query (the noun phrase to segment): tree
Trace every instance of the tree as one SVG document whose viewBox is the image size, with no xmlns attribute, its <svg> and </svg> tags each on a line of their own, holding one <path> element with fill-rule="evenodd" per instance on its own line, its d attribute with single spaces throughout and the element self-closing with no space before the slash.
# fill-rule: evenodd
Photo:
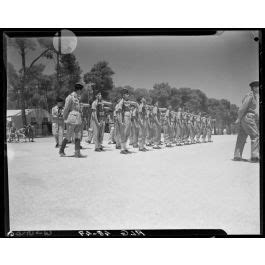
<svg viewBox="0 0 265 265">
<path fill-rule="evenodd" d="M 171 93 L 171 88 L 168 83 L 159 83 L 154 85 L 152 90 L 150 91 L 150 95 L 153 101 L 157 101 L 158 100 L 161 107 L 166 107 L 169 101 Z"/>
<path fill-rule="evenodd" d="M 43 38 L 39 39 L 28 38 L 9 38 L 8 43 L 9 47 L 12 47 L 16 49 L 21 57 L 21 70 L 19 71 L 20 77 L 20 82 L 19 91 L 21 106 L 22 118 L 22 122 L 25 126 L 27 123 L 25 111 L 26 106 L 25 101 L 26 97 L 25 96 L 25 88 L 29 79 L 30 72 L 37 61 L 43 57 L 50 59 L 53 55 L 53 48 L 52 44 L 51 39 L 46 39 L 44 42 Z M 29 51 L 34 51 L 38 48 L 40 48 L 40 53 L 30 62 L 28 66 L 27 65 L 26 56 Z"/>
<path fill-rule="evenodd" d="M 81 79 L 81 75 L 82 71 L 76 58 L 74 54 L 63 54 L 61 55 L 60 66 L 60 74 L 61 90 L 58 86 L 56 90 L 58 95 L 62 96 L 60 97 L 65 97 L 73 90 L 74 84 L 80 81 Z"/>
<path fill-rule="evenodd" d="M 84 75 L 84 82 L 88 84 L 89 83 L 93 83 L 93 91 L 100 91 L 102 94 L 103 98 L 108 99 L 109 99 L 109 96 L 110 92 L 113 88 L 113 81 L 112 76 L 114 75 L 114 71 L 110 68 L 109 63 L 105 61 L 100 61 L 93 66 L 89 72 Z"/>
</svg>

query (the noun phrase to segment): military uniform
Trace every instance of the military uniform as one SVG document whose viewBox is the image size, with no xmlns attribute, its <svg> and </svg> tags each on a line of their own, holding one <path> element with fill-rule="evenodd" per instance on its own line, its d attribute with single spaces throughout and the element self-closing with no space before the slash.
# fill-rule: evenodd
<svg viewBox="0 0 265 265">
<path fill-rule="evenodd" d="M 131 139 L 133 147 L 136 148 L 138 148 L 138 144 L 139 130 L 139 119 L 138 106 L 134 106 L 132 110 L 132 117 L 131 122 L 132 120 L 131 131 L 131 135 L 132 139 Z"/>
<path fill-rule="evenodd" d="M 114 109 L 113 115 L 114 119 L 114 134 L 116 145 L 116 149 L 120 149 L 121 148 L 121 144 L 120 129 L 118 120 L 117 113 L 118 104 L 117 104 Z"/>
<path fill-rule="evenodd" d="M 139 106 L 138 115 L 139 115 L 138 119 L 139 127 L 139 139 L 138 137 L 139 143 L 139 150 L 142 151 L 146 151 L 147 149 L 145 147 L 146 134 L 147 126 L 147 114 L 146 107 L 142 102 Z"/>
<path fill-rule="evenodd" d="M 176 144 L 179 145 L 181 144 L 181 123 L 180 125 L 181 121 L 181 112 L 178 111 L 176 115 Z"/>
<path fill-rule="evenodd" d="M 105 115 L 103 102 L 97 99 L 92 103 L 92 107 L 91 107 L 94 114 L 93 116 L 92 114 L 91 118 L 91 122 L 93 130 L 93 138 L 95 146 L 95 150 L 97 151 L 103 148 L 102 147 L 102 146 L 105 128 Z M 97 117 L 97 121 L 96 120 L 94 115 Z M 98 120 L 99 124 L 97 123 Z"/>
<path fill-rule="evenodd" d="M 207 130 L 206 117 L 202 117 L 201 120 L 201 128 L 202 138 L 202 142 L 205 143 L 206 141 Z"/>
<path fill-rule="evenodd" d="M 80 146 L 81 134 L 82 126 L 81 107 L 79 99 L 79 98 L 76 92 L 75 91 L 68 95 L 65 101 L 65 104 L 63 113 L 63 117 L 67 126 L 66 138 L 64 138 L 60 149 L 60 154 L 64 156 L 64 151 L 67 141 L 71 141 L 72 138 L 74 138 L 75 144 L 75 154 L 78 158 L 79 157 L 81 156 L 80 151 Z"/>
<path fill-rule="evenodd" d="M 119 131 L 121 139 L 121 145 L 122 151 L 128 151 L 126 145 L 130 134 L 131 124 L 131 118 L 130 103 L 128 100 L 122 99 L 121 99 L 117 106 L 117 114 L 119 126 Z"/>
<path fill-rule="evenodd" d="M 57 105 L 52 108 L 52 133 L 54 136 L 56 140 L 56 144 L 58 144 L 58 146 L 61 146 L 63 139 L 64 127 L 64 123 L 63 114 L 64 108 L 62 107 L 59 108 Z"/>
<path fill-rule="evenodd" d="M 147 111 L 147 138 L 146 142 L 147 146 L 151 146 L 153 142 L 153 125 L 154 127 L 153 120 L 153 115 L 151 110 L 149 108 Z"/>
<path fill-rule="evenodd" d="M 210 118 L 207 118 L 206 121 L 207 138 L 208 143 L 209 142 L 212 142 L 211 138 L 212 132 L 212 122 Z"/>
<path fill-rule="evenodd" d="M 234 154 L 234 159 L 241 159 L 245 143 L 248 136 L 250 136 L 251 142 L 251 159 L 259 159 L 259 125 L 258 121 L 259 115 L 259 102 L 258 95 L 255 95 L 252 91 L 244 97 L 242 101 L 242 105 L 238 113 L 238 118 L 240 122 L 239 125 L 239 129 Z"/>
<path fill-rule="evenodd" d="M 200 143 L 201 129 L 201 116 L 199 115 L 197 115 L 195 119 L 195 125 L 196 135 L 196 139 L 197 143 Z"/>
<path fill-rule="evenodd" d="M 157 148 L 161 141 L 161 116 L 159 108 L 156 106 L 154 106 L 153 109 L 154 124 L 153 128 L 154 126 L 154 133 L 155 135 L 154 140 L 155 148 Z M 160 123 L 157 123 L 157 119 L 158 121 Z"/>
<path fill-rule="evenodd" d="M 164 139 L 166 146 L 171 146 L 171 129 L 172 115 L 171 111 L 168 109 L 167 108 L 165 115 L 164 132 Z"/>
</svg>

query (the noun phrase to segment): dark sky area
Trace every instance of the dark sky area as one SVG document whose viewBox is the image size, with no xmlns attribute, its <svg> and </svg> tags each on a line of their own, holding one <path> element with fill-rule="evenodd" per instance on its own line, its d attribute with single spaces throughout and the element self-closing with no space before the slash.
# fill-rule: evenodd
<svg viewBox="0 0 265 265">
<path fill-rule="evenodd" d="M 168 82 L 173 88 L 188 87 L 201 90 L 209 97 L 213 97 L 219 99 L 224 98 L 230 100 L 231 102 L 239 105 L 242 99 L 243 95 L 249 91 L 248 84 L 254 80 L 258 80 L 258 43 L 253 40 L 249 31 L 225 31 L 221 36 L 189 36 L 137 37 L 80 37 L 77 42 L 77 46 L 74 52 L 82 70 L 83 74 L 89 71 L 93 65 L 100 60 L 107 60 L 115 73 L 114 78 L 114 82 L 116 86 L 120 86 L 129 85 L 135 88 L 152 88 L 155 83 L 162 82 Z M 18 53 L 13 49 L 8 49 L 8 59 L 18 70 L 21 66 L 21 62 Z M 46 64 L 46 73 L 51 73 L 54 69 L 54 61 L 43 60 L 39 62 Z M 28 63 L 39 52 L 38 50 L 28 55 Z"/>
</svg>

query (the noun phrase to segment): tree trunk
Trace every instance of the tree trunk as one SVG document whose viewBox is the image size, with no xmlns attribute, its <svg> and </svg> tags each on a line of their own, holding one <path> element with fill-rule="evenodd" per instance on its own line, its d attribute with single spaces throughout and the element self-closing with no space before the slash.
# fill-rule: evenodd
<svg viewBox="0 0 265 265">
<path fill-rule="evenodd" d="M 26 65 L 25 56 L 25 48 L 23 47 L 21 48 L 22 66 L 23 71 L 22 78 L 22 84 L 20 96 L 21 103 L 21 107 L 22 121 L 23 126 L 27 125 L 27 122 L 25 108 L 25 96 L 24 98 L 25 84 Z"/>
</svg>

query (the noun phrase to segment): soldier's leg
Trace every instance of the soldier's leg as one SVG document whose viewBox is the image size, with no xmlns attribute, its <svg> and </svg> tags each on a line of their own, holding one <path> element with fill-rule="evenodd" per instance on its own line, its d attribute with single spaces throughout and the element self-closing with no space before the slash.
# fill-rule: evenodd
<svg viewBox="0 0 265 265">
<path fill-rule="evenodd" d="M 59 146 L 61 146 L 63 139 L 64 129 L 64 125 L 59 125 L 58 132 L 58 142 Z"/>
<path fill-rule="evenodd" d="M 134 129 L 133 126 L 134 128 L 133 124 L 130 128 L 129 139 L 129 145 L 133 145 L 133 137 L 134 133 Z"/>
<path fill-rule="evenodd" d="M 119 125 L 118 121 L 116 121 L 115 124 L 115 135 L 116 149 L 120 149 L 121 147 L 121 139 Z"/>
<path fill-rule="evenodd" d="M 146 145 L 149 146 L 150 144 L 150 127 L 147 123 L 147 129 L 146 133 L 147 131 L 146 141 Z"/>
<path fill-rule="evenodd" d="M 124 131 L 125 135 L 125 150 L 127 150 L 127 142 L 129 138 L 131 129 L 131 118 L 130 116 L 126 116 L 126 114 L 124 119 L 125 127 Z"/>
<path fill-rule="evenodd" d="M 234 159 L 241 159 L 242 157 L 243 150 L 246 142 L 246 140 L 248 136 L 242 126 L 240 124 L 239 128 L 236 144 L 234 152 Z"/>
<path fill-rule="evenodd" d="M 105 130 L 105 122 L 103 122 L 100 128 L 100 138 L 99 136 L 100 143 L 100 147 L 102 150 L 103 146 L 103 142 Z"/>
<path fill-rule="evenodd" d="M 139 151 L 144 151 L 144 137 L 143 133 L 144 134 L 143 130 L 143 126 L 139 126 L 139 133 L 138 137 L 139 147 Z"/>
<path fill-rule="evenodd" d="M 95 151 L 99 151 L 100 145 L 100 129 L 93 120 L 92 122 L 93 134 L 93 141 L 95 145 Z"/>
<path fill-rule="evenodd" d="M 75 125 L 74 128 L 74 140 L 75 148 L 75 152 L 74 156 L 78 158 L 83 157 L 81 153 L 80 152 L 81 146 L 80 141 L 81 143 L 82 131 L 82 125 Z"/>
<path fill-rule="evenodd" d="M 110 127 L 109 138 L 108 143 L 111 144 L 115 142 L 115 140 L 114 137 L 115 139 L 114 134 L 114 127 L 112 124 Z"/>
<path fill-rule="evenodd" d="M 255 115 L 253 114 L 248 114 L 242 119 L 241 123 L 245 133 L 249 135 L 251 139 L 251 160 L 259 159 L 259 132 L 257 124 L 255 119 Z"/>
<path fill-rule="evenodd" d="M 62 144 L 60 148 L 59 153 L 62 156 L 66 155 L 65 154 L 64 152 L 66 145 L 71 139 L 74 133 L 74 125 L 68 124 L 67 125 L 67 130 L 66 135 L 62 142 Z"/>
</svg>

